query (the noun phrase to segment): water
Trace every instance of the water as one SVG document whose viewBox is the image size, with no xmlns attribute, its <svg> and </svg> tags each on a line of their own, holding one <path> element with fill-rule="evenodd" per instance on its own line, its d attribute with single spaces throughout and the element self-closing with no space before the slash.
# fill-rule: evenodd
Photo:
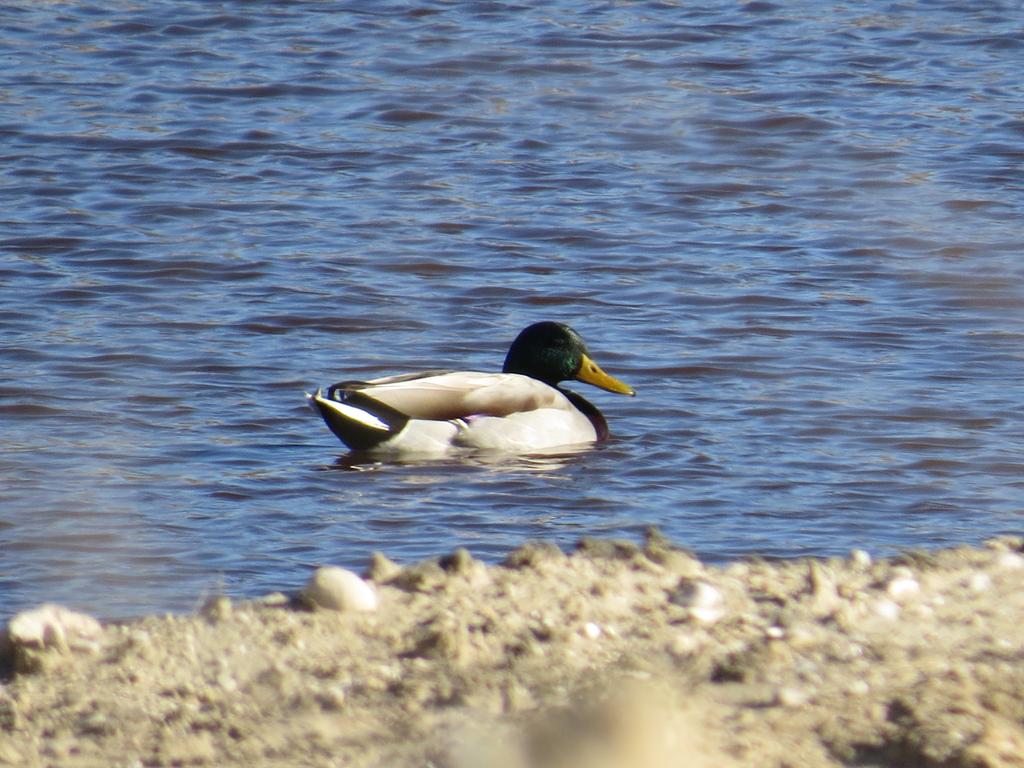
<svg viewBox="0 0 1024 768">
<path fill-rule="evenodd" d="M 637 537 L 649 523 L 713 562 L 751 554 L 789 556 L 969 543 L 1022 528 L 1024 428 L 1018 391 L 1024 366 L 1022 17 L 1019 3 L 674 3 L 585 3 L 297 2 L 13 3 L 0 8 L 0 615 L 49 599 L 108 616 L 188 609 L 214 591 L 242 596 L 298 587 L 317 562 L 362 567 L 373 549 L 405 562 L 463 546 L 492 562 L 529 537 L 569 546 L 581 535 Z M 515 332 L 536 319 L 565 320 L 581 331 L 601 365 L 639 390 L 636 400 L 587 391 L 608 417 L 614 437 L 605 447 L 550 463 L 528 460 L 386 464 L 352 460 L 304 404 L 303 391 L 341 379 L 436 367 L 497 369 Z"/>
</svg>

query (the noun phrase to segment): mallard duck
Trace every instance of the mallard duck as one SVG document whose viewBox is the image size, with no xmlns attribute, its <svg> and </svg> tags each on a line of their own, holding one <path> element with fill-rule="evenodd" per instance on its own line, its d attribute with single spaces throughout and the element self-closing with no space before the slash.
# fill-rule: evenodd
<svg viewBox="0 0 1024 768">
<path fill-rule="evenodd" d="M 501 373 L 431 371 L 360 381 L 344 381 L 307 396 L 310 403 L 337 437 L 352 450 L 412 453 L 440 453 L 459 448 L 527 453 L 604 440 L 609 434 L 606 420 L 595 406 L 578 394 L 560 387 L 560 382 L 575 379 L 618 394 L 635 395 L 634 389 L 603 371 L 590 357 L 581 336 L 566 324 L 541 321 L 524 329 L 510 346 Z"/>
</svg>

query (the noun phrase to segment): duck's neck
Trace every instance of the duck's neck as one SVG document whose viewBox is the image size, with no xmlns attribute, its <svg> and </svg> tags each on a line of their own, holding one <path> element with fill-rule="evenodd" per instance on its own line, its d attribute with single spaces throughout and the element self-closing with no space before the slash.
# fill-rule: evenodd
<svg viewBox="0 0 1024 768">
<path fill-rule="evenodd" d="M 566 396 L 573 405 L 591 421 L 596 433 L 596 441 L 601 442 L 607 440 L 610 435 L 610 431 L 606 420 L 601 412 L 592 404 L 582 396 L 577 393 L 570 390 L 559 388 L 559 391 Z"/>
</svg>

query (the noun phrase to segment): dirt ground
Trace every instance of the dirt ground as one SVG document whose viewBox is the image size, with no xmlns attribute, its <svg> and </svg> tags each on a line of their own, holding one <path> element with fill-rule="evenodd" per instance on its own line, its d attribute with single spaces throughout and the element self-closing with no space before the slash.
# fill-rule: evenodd
<svg viewBox="0 0 1024 768">
<path fill-rule="evenodd" d="M 376 555 L 367 572 L 380 602 L 375 610 L 327 610 L 281 594 L 242 603 L 216 597 L 195 615 L 149 617 L 123 624 L 95 624 L 86 619 L 51 619 L 38 637 L 13 620 L 0 646 L 0 765 L 35 766 L 386 766 L 530 768 L 780 767 L 873 766 L 971 768 L 1024 765 L 1024 540 L 1003 537 L 981 547 L 919 552 L 877 561 L 858 551 L 846 559 L 738 562 L 721 568 L 707 566 L 652 534 L 644 544 L 586 540 L 570 555 L 544 545 L 525 545 L 500 565 L 486 566 L 463 552 L 402 568 Z"/>
</svg>

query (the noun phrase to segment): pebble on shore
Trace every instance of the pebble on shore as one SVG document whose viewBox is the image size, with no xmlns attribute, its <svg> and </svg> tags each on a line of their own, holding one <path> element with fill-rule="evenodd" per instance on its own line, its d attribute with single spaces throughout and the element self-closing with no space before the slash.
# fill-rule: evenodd
<svg viewBox="0 0 1024 768">
<path fill-rule="evenodd" d="M 325 566 L 317 569 L 310 577 L 300 595 L 303 601 L 315 607 L 342 612 L 353 611 L 375 611 L 378 606 L 378 597 L 375 588 L 355 573 L 343 568 L 331 566 Z"/>
</svg>

